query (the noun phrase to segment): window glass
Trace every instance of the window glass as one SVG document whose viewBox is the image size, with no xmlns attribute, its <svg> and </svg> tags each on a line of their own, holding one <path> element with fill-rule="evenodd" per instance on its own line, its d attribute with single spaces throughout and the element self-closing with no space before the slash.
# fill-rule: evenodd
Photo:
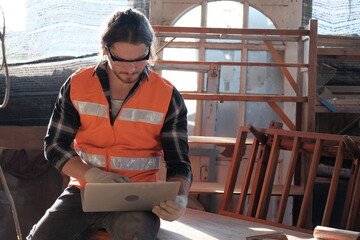
<svg viewBox="0 0 360 240">
<path fill-rule="evenodd" d="M 246 94 L 282 94 L 283 91 L 282 87 L 283 77 L 281 70 L 277 67 L 257 67 L 247 66 L 246 77 L 247 81 L 246 88 Z M 245 107 L 245 125 L 251 123 L 256 127 L 263 128 L 267 128 L 271 120 L 277 121 L 281 121 L 277 115 L 266 102 L 246 102 Z M 274 61 L 270 53 L 266 51 L 248 51 L 248 61 L 251 62 L 274 62 Z M 282 104 L 278 105 L 281 109 Z M 261 117 L 259 117 L 259 113 L 261 113 Z"/>
<path fill-rule="evenodd" d="M 183 15 L 178 19 L 174 25 L 176 27 L 200 27 L 201 25 L 201 7 L 199 6 L 196 7 L 190 10 Z M 177 38 L 173 41 L 178 41 L 193 42 L 197 42 L 200 40 L 196 38 Z M 173 38 L 166 38 L 166 41 L 169 41 Z"/>
<path fill-rule="evenodd" d="M 219 82 L 219 92 L 235 93 L 239 93 L 240 89 L 240 66 L 230 66 L 222 65 L 221 68 Z M 229 50 L 211 49 L 207 49 L 206 52 L 206 56 L 205 61 L 228 62 L 239 62 L 240 60 L 241 50 Z"/>
<path fill-rule="evenodd" d="M 263 13 L 252 7 L 249 7 L 249 21 L 248 26 L 249 28 L 260 29 L 275 29 L 275 26 L 271 20 L 265 15 Z"/>
<path fill-rule="evenodd" d="M 197 72 L 188 71 L 166 70 L 162 70 L 162 76 L 167 79 L 180 91 L 197 91 Z M 198 61 L 198 49 L 180 48 L 182 49 L 176 48 L 166 48 L 164 51 L 163 58 L 164 60 L 177 61 Z"/>
<path fill-rule="evenodd" d="M 276 29 L 275 25 L 274 25 L 270 19 L 261 12 L 256 9 L 252 7 L 249 7 L 249 21 L 248 26 L 249 28 L 258 29 Z M 263 44 L 263 41 L 251 40 L 250 39 L 249 43 L 256 44 Z M 283 42 L 275 42 L 274 40 L 273 44 L 280 44 Z"/>
<path fill-rule="evenodd" d="M 230 1 L 216 1 L 214 2 L 209 2 L 208 4 L 207 23 L 207 27 L 220 28 L 243 28 L 243 4 L 238 2 Z M 207 39 L 208 42 L 235 42 L 239 43 L 242 40 L 237 40 L 231 39 L 231 36 L 227 36 L 223 35 L 218 37 L 222 39 Z M 225 38 L 229 37 L 229 39 Z"/>
<path fill-rule="evenodd" d="M 215 136 L 221 136 L 236 137 L 236 131 L 233 129 L 237 129 L 238 123 L 238 118 L 239 102 L 234 102 L 225 101 L 217 104 L 216 119 L 215 132 Z M 239 93 L 240 89 L 240 66 L 230 66 L 222 65 L 220 71 L 219 84 L 218 88 L 220 93 Z M 241 50 L 229 50 L 211 49 L 207 49 L 205 61 L 230 62 L 240 62 Z"/>
<path fill-rule="evenodd" d="M 255 94 L 282 94 L 282 86 L 283 78 L 282 73 L 279 67 L 268 67 L 248 66 L 246 69 L 246 93 Z M 248 62 L 259 62 L 270 63 L 274 61 L 271 55 L 268 51 L 248 51 Z"/>
<path fill-rule="evenodd" d="M 269 123 L 273 120 L 278 122 L 282 122 L 281 121 L 278 116 L 271 108 L 266 102 L 246 102 L 245 107 L 245 118 L 244 125 L 252 124 L 254 127 L 259 128 L 267 128 L 269 127 Z M 278 107 L 282 108 L 283 103 L 280 103 Z"/>
</svg>

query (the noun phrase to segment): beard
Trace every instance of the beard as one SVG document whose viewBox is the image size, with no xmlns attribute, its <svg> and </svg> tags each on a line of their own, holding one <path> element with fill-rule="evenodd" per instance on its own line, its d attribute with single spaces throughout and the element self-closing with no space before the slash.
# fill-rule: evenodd
<svg viewBox="0 0 360 240">
<path fill-rule="evenodd" d="M 124 83 L 129 84 L 131 84 L 137 82 L 141 73 L 141 71 L 133 72 L 135 73 L 130 74 L 126 72 L 114 72 L 113 70 L 114 75 L 121 81 Z"/>
</svg>

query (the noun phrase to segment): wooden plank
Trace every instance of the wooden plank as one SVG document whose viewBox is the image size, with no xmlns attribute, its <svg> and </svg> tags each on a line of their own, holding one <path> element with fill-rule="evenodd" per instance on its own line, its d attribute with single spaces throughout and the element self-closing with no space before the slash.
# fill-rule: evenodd
<svg viewBox="0 0 360 240">
<path fill-rule="evenodd" d="M 234 145 L 236 141 L 236 138 L 228 137 L 207 136 L 188 136 L 188 143 L 191 144 L 199 143 L 200 144 L 207 144 L 226 145 Z M 246 144 L 252 144 L 252 139 L 248 138 L 247 140 L 246 138 Z"/>
<path fill-rule="evenodd" d="M 229 210 L 230 206 L 230 203 L 232 199 L 233 192 L 235 188 L 237 176 L 238 176 L 238 172 L 241 162 L 242 158 L 245 153 L 245 149 L 244 148 L 247 137 L 247 132 L 244 132 L 240 130 L 242 128 L 239 128 L 233 155 L 232 158 L 228 174 L 228 177 L 226 182 L 224 194 L 220 204 L 220 209 L 225 210 Z"/>
<path fill-rule="evenodd" d="M 169 46 L 169 47 L 176 48 L 199 48 L 201 51 L 201 48 L 206 49 L 219 49 L 226 50 L 243 49 L 245 46 L 243 42 L 236 43 L 216 42 L 203 42 L 202 44 L 203 39 L 199 39 L 201 40 L 197 42 L 190 42 L 180 41 L 172 42 Z M 266 46 L 262 44 L 257 44 L 247 43 L 246 45 L 246 49 L 249 50 L 267 50 Z M 277 45 L 275 46 L 274 46 L 276 50 L 281 51 L 285 51 L 285 46 L 283 45 Z M 165 44 L 167 42 L 162 40 L 161 44 Z M 199 61 L 204 61 L 204 58 L 199 58 Z M 241 58 L 245 63 L 246 59 L 242 58 Z"/>
<path fill-rule="evenodd" d="M 277 167 L 278 160 L 280 151 L 280 149 L 279 145 L 280 139 L 279 135 L 274 135 L 273 144 L 272 142 L 271 149 L 268 164 L 265 175 L 264 182 L 262 187 L 261 194 L 259 200 L 259 205 L 257 209 L 255 217 L 257 218 L 266 219 L 266 217 L 270 200 L 271 194 L 271 190 L 273 187 L 274 180 Z"/>
<path fill-rule="evenodd" d="M 353 195 L 350 208 L 351 210 L 350 209 L 348 220 L 346 225 L 346 229 L 354 229 L 356 225 L 356 220 L 359 216 L 360 202 L 360 171 L 358 170 L 356 175 L 355 176 L 355 183 Z"/>
<path fill-rule="evenodd" d="M 334 141 L 338 142 L 342 140 L 343 136 L 342 135 L 338 135 L 323 133 L 310 132 L 300 131 L 291 131 L 279 129 L 267 129 L 264 131 L 262 131 L 266 134 L 273 134 L 271 135 L 278 134 L 287 137 L 295 137 L 297 136 L 303 138 L 315 139 L 320 138 L 324 140 Z M 355 136 L 351 136 L 351 137 L 359 146 L 360 142 L 360 137 Z"/>
<path fill-rule="evenodd" d="M 216 114 L 213 114 L 217 112 L 218 104 L 216 101 L 206 101 L 205 103 L 204 101 L 204 106 L 202 114 L 202 128 L 201 133 L 204 135 L 209 136 L 213 136 L 215 131 L 216 121 Z M 212 65 L 211 69 L 208 71 L 207 78 L 207 85 L 206 87 L 208 94 L 218 94 L 219 84 L 220 68 L 216 65 Z"/>
<path fill-rule="evenodd" d="M 222 215 L 240 219 L 256 223 L 260 223 L 266 225 L 274 227 L 278 227 L 291 230 L 298 232 L 309 233 L 307 234 L 312 234 L 313 231 L 308 229 L 299 229 L 293 226 L 286 225 L 280 224 L 273 222 L 268 221 L 263 219 L 258 219 L 251 217 L 245 216 L 230 212 L 226 212 L 220 211 L 221 216 Z M 314 240 L 312 237 L 311 240 Z M 295 236 L 297 236 L 296 234 Z"/>
<path fill-rule="evenodd" d="M 354 216 L 353 216 L 355 208 L 360 207 L 353 204 L 355 199 L 359 200 L 360 190 L 360 167 L 359 163 L 360 155 L 359 148 L 353 137 L 347 136 L 349 135 L 344 135 L 342 138 L 346 147 L 348 151 L 350 151 L 353 158 L 352 163 L 350 177 L 347 188 L 345 200 L 343 209 L 343 213 L 341 219 L 341 227 L 345 229 L 351 229 L 355 225 L 354 221 Z M 360 202 L 358 200 L 357 204 Z"/>
<path fill-rule="evenodd" d="M 327 89 L 334 94 L 338 94 L 342 93 L 347 94 L 360 94 L 360 86 L 326 86 Z"/>
<path fill-rule="evenodd" d="M 233 34 L 237 34 L 260 35 L 272 35 L 279 36 L 277 35 L 294 36 L 310 36 L 310 30 L 300 29 L 258 29 L 236 28 L 216 28 L 194 27 L 180 27 L 166 26 L 162 26 L 154 25 L 153 28 L 155 32 L 165 32 L 172 33 L 176 32 L 187 33 L 210 33 Z"/>
<path fill-rule="evenodd" d="M 270 40 L 264 40 L 264 42 L 268 49 L 272 55 L 276 63 L 279 63 L 283 64 L 284 62 L 283 60 L 273 46 Z M 294 79 L 288 69 L 284 67 L 280 67 L 281 70 L 288 81 L 295 92 L 297 92 L 298 88 L 296 81 Z"/>
<path fill-rule="evenodd" d="M 318 37 L 318 45 L 321 46 L 336 46 L 340 45 L 345 46 L 350 46 L 359 47 L 360 45 L 360 37 L 358 36 L 347 36 L 331 35 L 327 35 L 319 34 Z"/>
<path fill-rule="evenodd" d="M 190 33 L 176 32 L 172 33 L 168 32 L 157 32 L 154 34 L 158 37 L 167 37 L 184 38 L 188 38 L 209 39 L 225 39 L 246 40 L 256 40 L 260 41 L 264 40 L 275 41 L 279 41 L 294 42 L 298 41 L 298 36 L 278 36 L 250 35 L 228 34 L 221 34 L 217 33 L 213 34 L 209 33 Z"/>
<path fill-rule="evenodd" d="M 240 219 L 207 212 L 187 208 L 183 217 L 173 222 L 169 222 L 161 220 L 160 228 L 158 236 L 159 239 L 184 240 L 194 239 L 199 240 L 203 239 L 210 240 L 216 240 L 220 239 L 225 240 L 246 240 L 246 237 L 270 233 L 284 233 L 287 235 L 287 239 L 292 240 L 305 240 L 313 238 L 311 232 L 300 232 L 293 229 L 261 223 L 262 222 L 249 221 Z"/>
<path fill-rule="evenodd" d="M 329 226 L 331 218 L 332 210 L 334 205 L 337 189 L 339 182 L 340 174 L 343 162 L 344 156 L 344 142 L 340 140 L 338 152 L 335 160 L 335 164 L 331 179 L 331 181 L 328 195 L 326 203 L 322 220 L 322 225 L 325 226 Z"/>
<path fill-rule="evenodd" d="M 294 140 L 293 146 L 289 162 L 288 170 L 286 174 L 285 183 L 283 191 L 281 197 L 279 205 L 279 209 L 278 209 L 276 222 L 281 223 L 283 222 L 288 197 L 290 193 L 292 181 L 294 176 L 295 170 L 297 163 L 299 151 L 300 144 L 299 137 L 295 137 Z"/>
<path fill-rule="evenodd" d="M 310 212 L 309 209 L 311 205 L 311 199 L 315 182 L 317 170 L 319 163 L 321 154 L 322 140 L 318 137 L 316 140 L 314 153 L 313 154 L 306 184 L 303 200 L 301 206 L 298 220 L 296 226 L 300 228 L 304 228 L 305 227 L 305 223 L 307 219 L 308 213 Z"/>
<path fill-rule="evenodd" d="M 360 56 L 360 48 L 358 47 L 352 47 L 354 48 L 348 47 L 319 47 L 317 48 L 318 56 L 329 56 L 327 55 L 336 56 Z"/>
<path fill-rule="evenodd" d="M 170 70 L 174 71 L 178 70 L 183 71 L 193 71 L 202 73 L 206 73 L 211 69 L 211 65 L 198 65 L 180 64 L 159 64 L 157 63 L 153 68 L 153 70 Z M 188 79 L 191 80 L 193 79 Z"/>
<path fill-rule="evenodd" d="M 259 156 L 257 160 L 257 164 L 255 172 L 253 178 L 253 185 L 251 188 L 251 193 L 249 201 L 248 210 L 246 214 L 248 216 L 254 217 L 255 216 L 259 200 L 261 193 L 265 173 L 268 162 L 270 151 L 271 150 L 269 145 L 265 144 L 261 145 L 261 150 Z"/>
<path fill-rule="evenodd" d="M 288 117 L 278 105 L 274 102 L 267 102 L 268 104 L 273 110 L 287 126 L 289 129 L 294 131 L 296 130 L 296 126 L 295 125 Z"/>
<path fill-rule="evenodd" d="M 307 102 L 307 97 L 292 96 L 272 95 L 252 95 L 230 94 L 217 94 L 197 93 L 181 92 L 181 96 L 182 95 L 184 99 L 200 100 L 221 101 L 219 102 L 228 101 L 242 101 L 263 102 Z"/>
<path fill-rule="evenodd" d="M 307 125 L 305 131 L 309 131 L 311 132 L 315 131 L 315 110 L 316 90 L 317 68 L 317 33 L 318 35 L 317 26 L 317 20 L 311 20 L 309 25 L 310 29 L 309 41 L 308 56 L 308 62 L 309 66 L 308 71 L 307 95 L 308 99 L 307 106 L 307 112 L 306 114 L 307 118 L 306 123 Z"/>
<path fill-rule="evenodd" d="M 190 191 L 190 193 L 195 194 L 222 194 L 224 193 L 226 184 L 225 183 L 211 182 L 193 182 Z M 304 193 L 304 187 L 302 186 L 292 185 L 290 186 L 289 195 L 292 196 L 302 196 Z M 272 195 L 279 196 L 283 193 L 284 185 L 279 184 L 275 184 L 273 187 L 272 191 Z M 234 194 L 238 195 L 242 193 L 241 188 L 241 186 L 236 185 L 234 188 Z M 247 192 L 248 196 L 252 193 L 252 189 L 250 187 Z"/>
<path fill-rule="evenodd" d="M 255 138 L 253 143 L 246 171 L 241 189 L 243 189 L 243 193 L 241 194 L 240 195 L 236 212 L 241 214 L 244 211 L 245 203 L 247 195 L 249 188 L 251 180 L 251 178 L 255 164 L 258 151 L 259 145 L 260 144 L 257 138 Z"/>
<path fill-rule="evenodd" d="M 308 68 L 309 66 L 308 64 L 288 63 L 277 63 L 257 62 L 224 62 L 204 61 L 178 61 L 162 60 L 158 60 L 155 66 L 158 64 L 162 64 L 162 65 L 166 64 L 183 65 L 187 64 L 188 65 L 217 65 L 222 66 L 247 66 L 266 67 L 285 67 Z"/>
</svg>

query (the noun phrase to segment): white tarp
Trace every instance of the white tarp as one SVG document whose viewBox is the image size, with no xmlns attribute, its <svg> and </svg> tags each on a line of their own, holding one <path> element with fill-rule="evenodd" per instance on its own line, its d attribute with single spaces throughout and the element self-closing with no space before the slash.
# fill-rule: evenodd
<svg viewBox="0 0 360 240">
<path fill-rule="evenodd" d="M 54 57 L 71 56 L 75 57 L 90 54 L 97 53 L 100 48 L 100 42 L 99 38 L 101 27 L 108 16 L 118 8 L 126 8 L 128 5 L 128 0 L 115 0 L 111 1 L 103 0 L 6 0 L 0 0 L 0 5 L 5 13 L 6 31 L 5 39 L 6 47 L 6 54 L 8 63 L 21 63 L 39 60 Z M 1 18 L 0 28 L 2 29 L 3 23 Z"/>
</svg>

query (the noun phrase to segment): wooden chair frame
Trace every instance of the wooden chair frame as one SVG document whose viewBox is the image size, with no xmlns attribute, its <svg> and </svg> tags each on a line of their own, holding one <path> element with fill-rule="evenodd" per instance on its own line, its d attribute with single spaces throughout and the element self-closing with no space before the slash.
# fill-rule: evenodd
<svg viewBox="0 0 360 240">
<path fill-rule="evenodd" d="M 271 223 L 283 225 L 284 214 L 290 191 L 292 186 L 297 164 L 304 160 L 302 153 L 313 156 L 309 160 L 309 167 L 305 181 L 302 185 L 304 189 L 298 218 L 290 228 L 298 230 L 309 229 L 309 210 L 312 204 L 314 186 L 317 176 L 317 171 L 321 156 L 326 156 L 335 157 L 335 163 L 334 168 L 330 182 L 330 186 L 322 219 L 321 225 L 325 226 L 329 226 L 337 190 L 340 178 L 340 173 L 344 159 L 352 161 L 352 168 L 346 192 L 344 207 L 342 213 L 342 224 L 341 228 L 350 230 L 354 228 L 355 221 L 359 205 L 360 186 L 359 179 L 360 177 L 358 159 L 345 147 L 343 136 L 308 132 L 292 131 L 273 129 L 256 129 L 249 124 L 247 127 L 239 127 L 238 134 L 232 158 L 228 177 L 223 197 L 220 206 L 219 214 L 240 218 L 262 219 L 269 222 L 266 218 L 278 163 L 280 150 L 291 151 L 290 157 L 276 218 L 277 219 Z M 233 200 L 235 186 L 238 178 L 238 174 L 246 149 L 245 141 L 250 133 L 254 136 L 245 176 L 243 178 L 241 189 L 241 193 L 235 210 L 231 209 L 231 204 Z M 360 138 L 356 137 L 352 137 L 357 145 L 360 143 Z"/>
</svg>

